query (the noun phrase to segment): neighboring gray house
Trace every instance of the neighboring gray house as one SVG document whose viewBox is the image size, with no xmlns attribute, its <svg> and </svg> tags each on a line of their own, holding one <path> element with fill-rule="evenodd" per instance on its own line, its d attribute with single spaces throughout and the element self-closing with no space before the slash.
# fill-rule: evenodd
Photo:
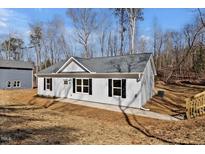
<svg viewBox="0 0 205 154">
<path fill-rule="evenodd" d="M 45 96 L 51 96 L 81 100 L 110 104 L 115 105 L 127 106 L 131 107 L 140 108 L 153 96 L 154 84 L 154 77 L 156 74 L 153 58 L 151 53 L 140 53 L 138 54 L 121 56 L 109 57 L 100 57 L 87 59 L 83 58 L 76 57 L 72 57 L 65 61 L 56 64 L 43 70 L 37 74 L 38 78 L 38 94 Z"/>
<path fill-rule="evenodd" d="M 0 89 L 6 89 L 23 88 L 32 88 L 33 86 L 33 65 L 29 62 L 20 61 L 8 60 L 0 60 Z"/>
</svg>

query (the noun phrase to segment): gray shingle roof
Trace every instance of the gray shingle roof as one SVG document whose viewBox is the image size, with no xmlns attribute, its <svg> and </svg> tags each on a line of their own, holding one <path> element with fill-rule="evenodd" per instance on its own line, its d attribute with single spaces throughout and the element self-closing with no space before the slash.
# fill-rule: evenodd
<svg viewBox="0 0 205 154">
<path fill-rule="evenodd" d="M 127 55 L 123 56 L 103 57 L 99 57 L 87 59 L 83 58 L 75 57 L 74 58 L 84 66 L 92 72 L 101 73 L 117 73 L 121 72 L 125 73 L 132 72 L 143 72 L 146 65 L 151 55 L 151 53 L 137 53 L 139 54 Z M 66 61 L 63 61 L 58 63 L 39 72 L 38 74 L 43 74 L 56 73 L 63 65 Z"/>
<path fill-rule="evenodd" d="M 45 74 L 56 73 L 63 65 L 67 60 L 63 60 L 65 61 L 62 61 L 51 66 L 45 69 L 44 69 L 37 73 L 40 74 Z"/>
<path fill-rule="evenodd" d="M 23 61 L 8 60 L 0 60 L 0 67 L 9 68 L 17 68 L 32 69 L 33 68 L 33 64 L 29 62 Z"/>
</svg>

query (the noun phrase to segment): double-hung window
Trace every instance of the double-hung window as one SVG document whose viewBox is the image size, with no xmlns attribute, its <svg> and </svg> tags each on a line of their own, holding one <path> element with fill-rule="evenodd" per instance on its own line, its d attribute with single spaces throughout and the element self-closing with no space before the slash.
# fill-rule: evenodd
<svg viewBox="0 0 205 154">
<path fill-rule="evenodd" d="M 89 91 L 89 84 L 88 81 L 89 83 L 88 79 L 83 79 L 83 93 L 88 93 Z"/>
<path fill-rule="evenodd" d="M 13 86 L 13 87 L 17 87 L 17 81 L 14 81 Z"/>
<path fill-rule="evenodd" d="M 11 81 L 8 81 L 7 83 L 7 87 L 10 88 L 11 88 L 12 84 Z"/>
<path fill-rule="evenodd" d="M 76 81 L 76 91 L 78 92 L 82 92 L 82 80 L 80 79 L 76 79 L 77 83 Z"/>
<path fill-rule="evenodd" d="M 87 79 L 76 79 L 76 91 L 79 92 L 85 93 L 89 93 L 89 80 Z"/>
<path fill-rule="evenodd" d="M 47 89 L 52 91 L 52 78 L 44 78 L 44 90 L 46 90 Z"/>
<path fill-rule="evenodd" d="M 122 98 L 126 98 L 126 79 L 108 79 L 108 96 L 110 97 L 114 96 L 118 96 Z"/>
<path fill-rule="evenodd" d="M 21 87 L 21 82 L 20 81 L 16 81 L 16 87 Z"/>
<path fill-rule="evenodd" d="M 52 81 L 48 78 L 47 77 L 46 84 L 47 82 L 46 87 L 48 89 L 50 89 L 51 83 L 50 81 Z"/>
<path fill-rule="evenodd" d="M 121 96 L 122 88 L 122 80 L 113 80 L 113 95 L 116 96 Z"/>
</svg>

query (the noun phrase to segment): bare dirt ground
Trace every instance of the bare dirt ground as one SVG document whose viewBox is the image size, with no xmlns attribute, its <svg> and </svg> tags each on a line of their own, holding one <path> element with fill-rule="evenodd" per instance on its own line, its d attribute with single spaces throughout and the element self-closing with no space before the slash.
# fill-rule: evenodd
<svg viewBox="0 0 205 154">
<path fill-rule="evenodd" d="M 185 98 L 187 98 L 192 97 L 192 96 L 205 90 L 205 86 L 189 85 L 187 84 L 186 86 L 184 85 L 169 84 L 169 85 L 162 83 L 164 82 L 159 81 L 158 83 L 157 81 L 155 87 L 156 91 L 161 90 L 163 90 L 165 93 L 164 97 L 162 98 L 156 95 L 144 106 L 152 111 L 165 114 L 172 115 L 172 116 L 177 115 L 181 113 L 185 113 Z"/>
<path fill-rule="evenodd" d="M 205 144 L 205 117 L 201 117 L 193 120 L 173 121 L 165 121 L 129 115 L 125 115 L 121 113 L 104 110 L 65 103 L 53 101 L 53 99 L 43 98 L 36 97 L 36 90 L 0 90 L 0 144 Z"/>
</svg>

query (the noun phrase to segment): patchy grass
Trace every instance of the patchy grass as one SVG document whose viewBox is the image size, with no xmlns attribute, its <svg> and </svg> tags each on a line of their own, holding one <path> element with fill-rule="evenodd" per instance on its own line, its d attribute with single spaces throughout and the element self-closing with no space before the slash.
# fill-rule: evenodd
<svg viewBox="0 0 205 154">
<path fill-rule="evenodd" d="M 201 117 L 193 120 L 175 121 L 171 122 L 141 117 L 137 116 L 127 115 L 128 119 L 121 113 L 88 107 L 55 101 L 55 100 L 48 98 L 43 98 L 35 97 L 36 93 L 36 90 L 0 90 L 0 144 L 205 144 L 205 118 Z"/>
</svg>

